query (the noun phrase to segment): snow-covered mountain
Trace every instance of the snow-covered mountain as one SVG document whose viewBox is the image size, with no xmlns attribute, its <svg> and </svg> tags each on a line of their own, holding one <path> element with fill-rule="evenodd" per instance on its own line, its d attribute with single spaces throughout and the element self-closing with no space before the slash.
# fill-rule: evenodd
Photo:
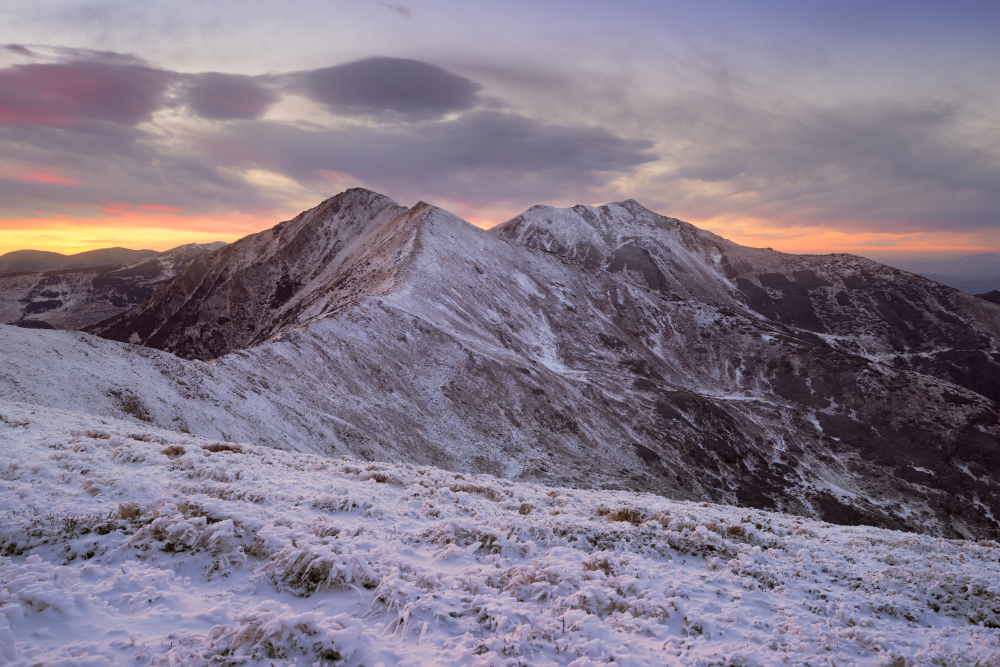
<svg viewBox="0 0 1000 667">
<path fill-rule="evenodd" d="M 80 334 L 0 329 L 7 362 L 0 371 L 0 390 L 12 400 L 148 422 L 212 438 L 252 442 L 290 449 L 437 465 L 454 470 L 566 485 L 647 490 L 673 497 L 775 509 L 847 524 L 865 523 L 948 536 L 1000 536 L 1000 470 L 996 459 L 1000 438 L 996 403 L 985 394 L 905 366 L 945 351 L 901 339 L 902 326 L 882 302 L 897 288 L 939 309 L 934 338 L 962 330 L 993 342 L 999 307 L 855 257 L 804 258 L 737 246 L 686 224 L 657 217 L 630 201 L 597 209 L 535 209 L 489 233 L 426 203 L 407 209 L 370 191 L 350 190 L 288 222 L 198 259 L 143 304 L 91 329 L 119 344 Z M 819 333 L 758 313 L 762 303 L 784 314 L 793 302 L 811 307 Z M 186 360 L 127 342 L 157 347 L 193 360 Z M 600 235 L 621 228 L 629 238 Z M 853 338 L 845 319 L 857 321 Z"/>
<path fill-rule="evenodd" d="M 155 291 L 160 284 L 179 273 L 198 257 L 225 246 L 223 242 L 204 244 L 187 244 L 162 252 L 110 249 L 63 257 L 66 261 L 87 256 L 76 261 L 95 261 L 121 259 L 138 253 L 139 257 L 126 262 L 53 269 L 11 272 L 0 275 L 0 322 L 15 323 L 19 326 L 33 328 L 79 329 L 101 321 L 140 303 Z"/>
<path fill-rule="evenodd" d="M 911 369 L 965 386 L 997 402 L 1000 396 L 1000 310 L 974 297 L 925 278 L 860 257 L 849 255 L 796 255 L 742 246 L 678 220 L 661 216 L 631 200 L 601 207 L 578 206 L 566 210 L 539 205 L 490 231 L 503 237 L 552 253 L 578 259 L 670 296 L 701 301 L 721 307 L 749 309 L 774 322 L 821 335 L 828 344 L 841 351 L 900 368 Z"/>
<path fill-rule="evenodd" d="M 995 542 L 952 541 L 868 527 L 844 527 L 771 512 L 671 500 L 649 494 L 544 486 L 403 463 L 368 463 L 210 440 L 138 423 L 0 400 L 0 662 L 6 665 L 181 665 L 200 666 L 343 665 L 565 666 L 754 665 L 995 665 L 1000 658 L 1000 546 Z"/>
</svg>

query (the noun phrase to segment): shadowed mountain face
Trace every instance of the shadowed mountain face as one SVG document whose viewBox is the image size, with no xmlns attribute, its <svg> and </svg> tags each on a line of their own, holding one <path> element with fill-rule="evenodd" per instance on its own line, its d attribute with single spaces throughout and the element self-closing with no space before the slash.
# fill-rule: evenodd
<svg viewBox="0 0 1000 667">
<path fill-rule="evenodd" d="M 976 294 L 977 297 L 996 304 L 1000 304 L 1000 291 L 996 290 L 992 290 L 982 294 Z"/>
<path fill-rule="evenodd" d="M 158 286 L 184 269 L 197 257 L 224 246 L 222 241 L 210 244 L 188 244 L 160 253 L 149 251 L 134 251 L 114 248 L 71 256 L 57 255 L 65 259 L 85 257 L 93 259 L 109 259 L 140 254 L 139 258 L 126 263 L 35 271 L 20 271 L 0 275 L 0 321 L 28 328 L 78 329 L 101 321 L 140 303 L 156 291 Z"/>
<path fill-rule="evenodd" d="M 108 370 L 117 355 L 129 355 L 129 369 L 150 365 L 156 388 L 142 371 L 117 374 L 94 399 L 67 394 L 111 415 L 126 412 L 160 424 L 212 436 L 225 423 L 224 437 L 337 454 L 430 463 L 461 471 L 486 471 L 526 480 L 647 490 L 672 496 L 778 509 L 841 523 L 865 523 L 951 536 L 1000 537 L 1000 426 L 988 379 L 969 376 L 969 355 L 995 355 L 1000 306 L 851 255 L 804 257 L 741 247 L 682 222 L 655 215 L 632 201 L 595 208 L 535 208 L 487 233 L 426 203 L 407 209 L 375 193 L 351 189 L 292 220 L 197 260 L 141 305 L 92 328 L 93 333 L 215 363 L 188 362 L 141 348 L 105 343 Z M 51 355 L 50 346 L 32 342 L 55 333 L 3 330 L 29 357 Z M 67 370 L 63 388 L 45 388 L 52 403 L 76 381 Z"/>
<path fill-rule="evenodd" d="M 262 342 L 285 325 L 323 315 L 387 289 L 413 239 L 412 213 L 388 198 L 368 191 L 354 190 L 327 201 L 317 207 L 271 229 L 244 238 L 216 253 L 196 260 L 190 267 L 143 305 L 90 328 L 90 332 L 114 340 L 143 344 L 188 358 L 210 359 Z"/>
</svg>

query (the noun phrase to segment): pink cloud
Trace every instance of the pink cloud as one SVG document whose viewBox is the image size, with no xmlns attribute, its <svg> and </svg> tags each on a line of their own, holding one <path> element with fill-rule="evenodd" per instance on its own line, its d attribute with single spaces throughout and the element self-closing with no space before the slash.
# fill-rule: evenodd
<svg viewBox="0 0 1000 667">
<path fill-rule="evenodd" d="M 0 125 L 40 125 L 58 127 L 74 126 L 84 119 L 102 120 L 131 125 L 147 120 L 161 105 L 167 86 L 176 75 L 170 72 L 136 64 L 73 61 L 64 63 L 14 65 L 0 70 Z"/>
<path fill-rule="evenodd" d="M 16 170 L 4 170 L 0 169 L 0 178 L 19 181 L 45 184 L 75 186 L 82 183 L 77 179 L 50 173 L 38 169 Z"/>
</svg>

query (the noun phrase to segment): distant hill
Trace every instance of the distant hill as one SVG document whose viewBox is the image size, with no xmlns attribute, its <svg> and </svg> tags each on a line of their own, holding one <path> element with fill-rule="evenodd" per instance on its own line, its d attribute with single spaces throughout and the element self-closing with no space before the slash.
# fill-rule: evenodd
<svg viewBox="0 0 1000 667">
<path fill-rule="evenodd" d="M 141 250 L 114 247 L 100 249 L 69 255 L 53 252 L 27 249 L 14 251 L 0 255 L 0 273 L 19 271 L 46 271 L 64 268 L 75 268 L 87 266 L 99 266 L 124 264 L 159 254 L 158 251 L 145 249 Z"/>
<path fill-rule="evenodd" d="M 84 261 L 105 262 L 95 266 L 76 266 L 34 271 L 23 270 L 0 273 L 0 321 L 26 328 L 76 329 L 99 322 L 143 301 L 161 284 L 184 269 L 197 258 L 225 246 L 224 241 L 205 244 L 187 244 L 170 250 L 118 264 L 108 264 L 106 260 L 116 257 L 117 250 L 129 254 L 150 252 L 115 248 L 88 252 L 68 258 L 85 257 Z M 56 253 L 42 253 L 59 257 L 64 260 L 68 257 Z M 18 251 L 22 253 L 35 253 L 39 251 Z"/>
<path fill-rule="evenodd" d="M 993 303 L 1000 304 L 1000 291 L 996 290 L 990 290 L 992 291 L 980 294 L 975 295 L 980 298 Z"/>
<path fill-rule="evenodd" d="M 982 253 L 950 259 L 912 258 L 878 260 L 890 266 L 914 273 L 948 286 L 974 295 L 1000 289 L 1000 253 Z"/>
</svg>

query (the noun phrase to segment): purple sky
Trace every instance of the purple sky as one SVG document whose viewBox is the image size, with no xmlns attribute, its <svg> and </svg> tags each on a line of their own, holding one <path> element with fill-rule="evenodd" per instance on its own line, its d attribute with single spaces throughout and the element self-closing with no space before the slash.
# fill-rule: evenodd
<svg viewBox="0 0 1000 667">
<path fill-rule="evenodd" d="M 368 186 L 409 205 L 423 198 L 486 227 L 535 204 L 593 204 L 632 198 L 662 213 L 686 219 L 745 244 L 797 251 L 957 255 L 1000 248 L 1000 6 L 995 3 L 849 2 L 509 2 L 501 3 L 304 1 L 107 1 L 6 0 L 0 14 L 0 100 L 0 252 L 24 246 L 69 251 L 109 244 L 162 248 L 183 241 L 228 240 L 286 219 L 349 186 Z"/>
</svg>

